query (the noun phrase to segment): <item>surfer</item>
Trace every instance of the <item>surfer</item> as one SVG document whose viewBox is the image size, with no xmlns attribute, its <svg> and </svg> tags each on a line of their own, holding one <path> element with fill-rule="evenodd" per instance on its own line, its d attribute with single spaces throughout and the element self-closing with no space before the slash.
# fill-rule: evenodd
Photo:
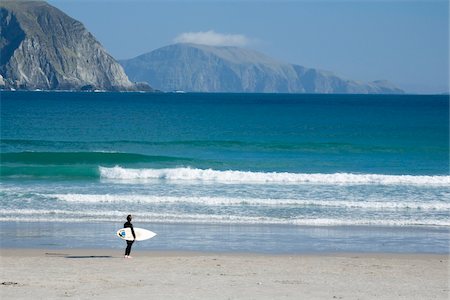
<svg viewBox="0 0 450 300">
<path fill-rule="evenodd" d="M 136 237 L 133 227 L 132 222 L 131 224 L 132 217 L 133 216 L 129 215 L 127 217 L 127 221 L 128 222 L 124 223 L 124 228 L 131 228 L 131 230 L 134 240 L 127 240 L 127 246 L 125 252 L 125 258 L 132 258 L 130 255 L 132 244 L 133 244 Z"/>
</svg>

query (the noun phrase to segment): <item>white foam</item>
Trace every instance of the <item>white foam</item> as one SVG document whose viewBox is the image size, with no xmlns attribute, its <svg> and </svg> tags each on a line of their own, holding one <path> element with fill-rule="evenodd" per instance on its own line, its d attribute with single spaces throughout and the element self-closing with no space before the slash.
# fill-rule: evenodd
<svg viewBox="0 0 450 300">
<path fill-rule="evenodd" d="M 259 225 L 284 225 L 319 226 L 439 226 L 450 227 L 450 220 L 443 220 L 426 218 L 422 219 L 388 219 L 384 220 L 376 219 L 357 219 L 321 218 L 283 219 L 267 217 L 258 217 L 226 215 L 186 214 L 132 213 L 136 221 L 142 222 L 163 223 L 213 224 Z M 10 210 L 4 209 L 0 211 L 0 221 L 23 221 L 31 222 L 35 221 L 58 222 L 84 222 L 89 221 L 98 222 L 102 221 L 107 222 L 117 222 L 130 212 L 110 211 L 85 211 L 51 210 L 15 209 Z"/>
<path fill-rule="evenodd" d="M 49 197 L 68 202 L 87 203 L 129 203 L 162 204 L 160 203 L 172 204 L 181 203 L 208 206 L 305 206 L 326 207 L 368 209 L 377 210 L 393 210 L 406 209 L 446 211 L 450 212 L 450 202 L 438 201 L 417 202 L 413 201 L 394 202 L 372 201 L 331 200 L 303 199 L 273 199 L 251 198 L 204 197 L 190 197 L 182 196 L 178 197 L 168 196 L 140 195 L 132 194 L 134 195 L 86 194 L 46 194 L 45 197 Z"/>
<path fill-rule="evenodd" d="M 450 176 L 424 176 L 402 175 L 360 174 L 345 173 L 323 174 L 290 173 L 284 172 L 256 172 L 234 171 L 230 170 L 226 171 L 221 171 L 209 169 L 180 168 L 152 169 L 135 169 L 125 168 L 118 166 L 110 168 L 100 166 L 99 170 L 101 178 L 127 181 L 152 180 L 185 181 L 212 182 L 238 184 L 263 184 L 267 183 L 280 184 L 312 184 L 335 185 L 419 185 L 450 186 Z"/>
</svg>

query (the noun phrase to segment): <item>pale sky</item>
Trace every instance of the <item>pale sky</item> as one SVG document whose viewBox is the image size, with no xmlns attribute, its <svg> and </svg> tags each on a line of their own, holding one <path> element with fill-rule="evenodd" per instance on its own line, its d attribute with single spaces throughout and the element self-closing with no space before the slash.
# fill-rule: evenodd
<svg viewBox="0 0 450 300">
<path fill-rule="evenodd" d="M 128 59 L 176 42 L 195 42 L 216 45 L 232 45 L 254 49 L 282 61 L 334 72 L 339 76 L 349 79 L 365 81 L 387 79 L 410 93 L 442 93 L 448 91 L 449 79 L 449 5 L 447 0 L 424 0 L 420 1 L 400 0 L 315 0 L 267 1 L 249 0 L 234 1 L 216 0 L 205 1 L 161 0 L 53 0 L 48 2 L 84 24 L 115 59 Z"/>
</svg>

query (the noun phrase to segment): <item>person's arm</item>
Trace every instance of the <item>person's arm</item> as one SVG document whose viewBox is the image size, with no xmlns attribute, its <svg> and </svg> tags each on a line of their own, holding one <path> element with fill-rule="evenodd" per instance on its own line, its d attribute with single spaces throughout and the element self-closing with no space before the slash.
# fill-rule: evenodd
<svg viewBox="0 0 450 300">
<path fill-rule="evenodd" d="M 135 241 L 136 239 L 136 237 L 133 226 L 134 225 L 130 224 L 131 231 L 134 238 Z"/>
</svg>

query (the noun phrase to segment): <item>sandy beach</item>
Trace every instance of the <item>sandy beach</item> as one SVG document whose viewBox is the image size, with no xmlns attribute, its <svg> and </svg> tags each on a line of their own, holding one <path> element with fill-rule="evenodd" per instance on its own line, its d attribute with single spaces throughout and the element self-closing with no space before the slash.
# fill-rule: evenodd
<svg viewBox="0 0 450 300">
<path fill-rule="evenodd" d="M 134 259 L 124 259 L 118 250 L 75 250 L 1 249 L 1 279 L 0 294 L 2 299 L 58 299 L 63 298 L 86 299 L 264 299 L 449 299 L 449 260 L 447 255 L 407 254 L 336 254 L 317 255 L 313 254 L 277 255 L 183 252 L 154 252 L 134 251 Z"/>
</svg>

